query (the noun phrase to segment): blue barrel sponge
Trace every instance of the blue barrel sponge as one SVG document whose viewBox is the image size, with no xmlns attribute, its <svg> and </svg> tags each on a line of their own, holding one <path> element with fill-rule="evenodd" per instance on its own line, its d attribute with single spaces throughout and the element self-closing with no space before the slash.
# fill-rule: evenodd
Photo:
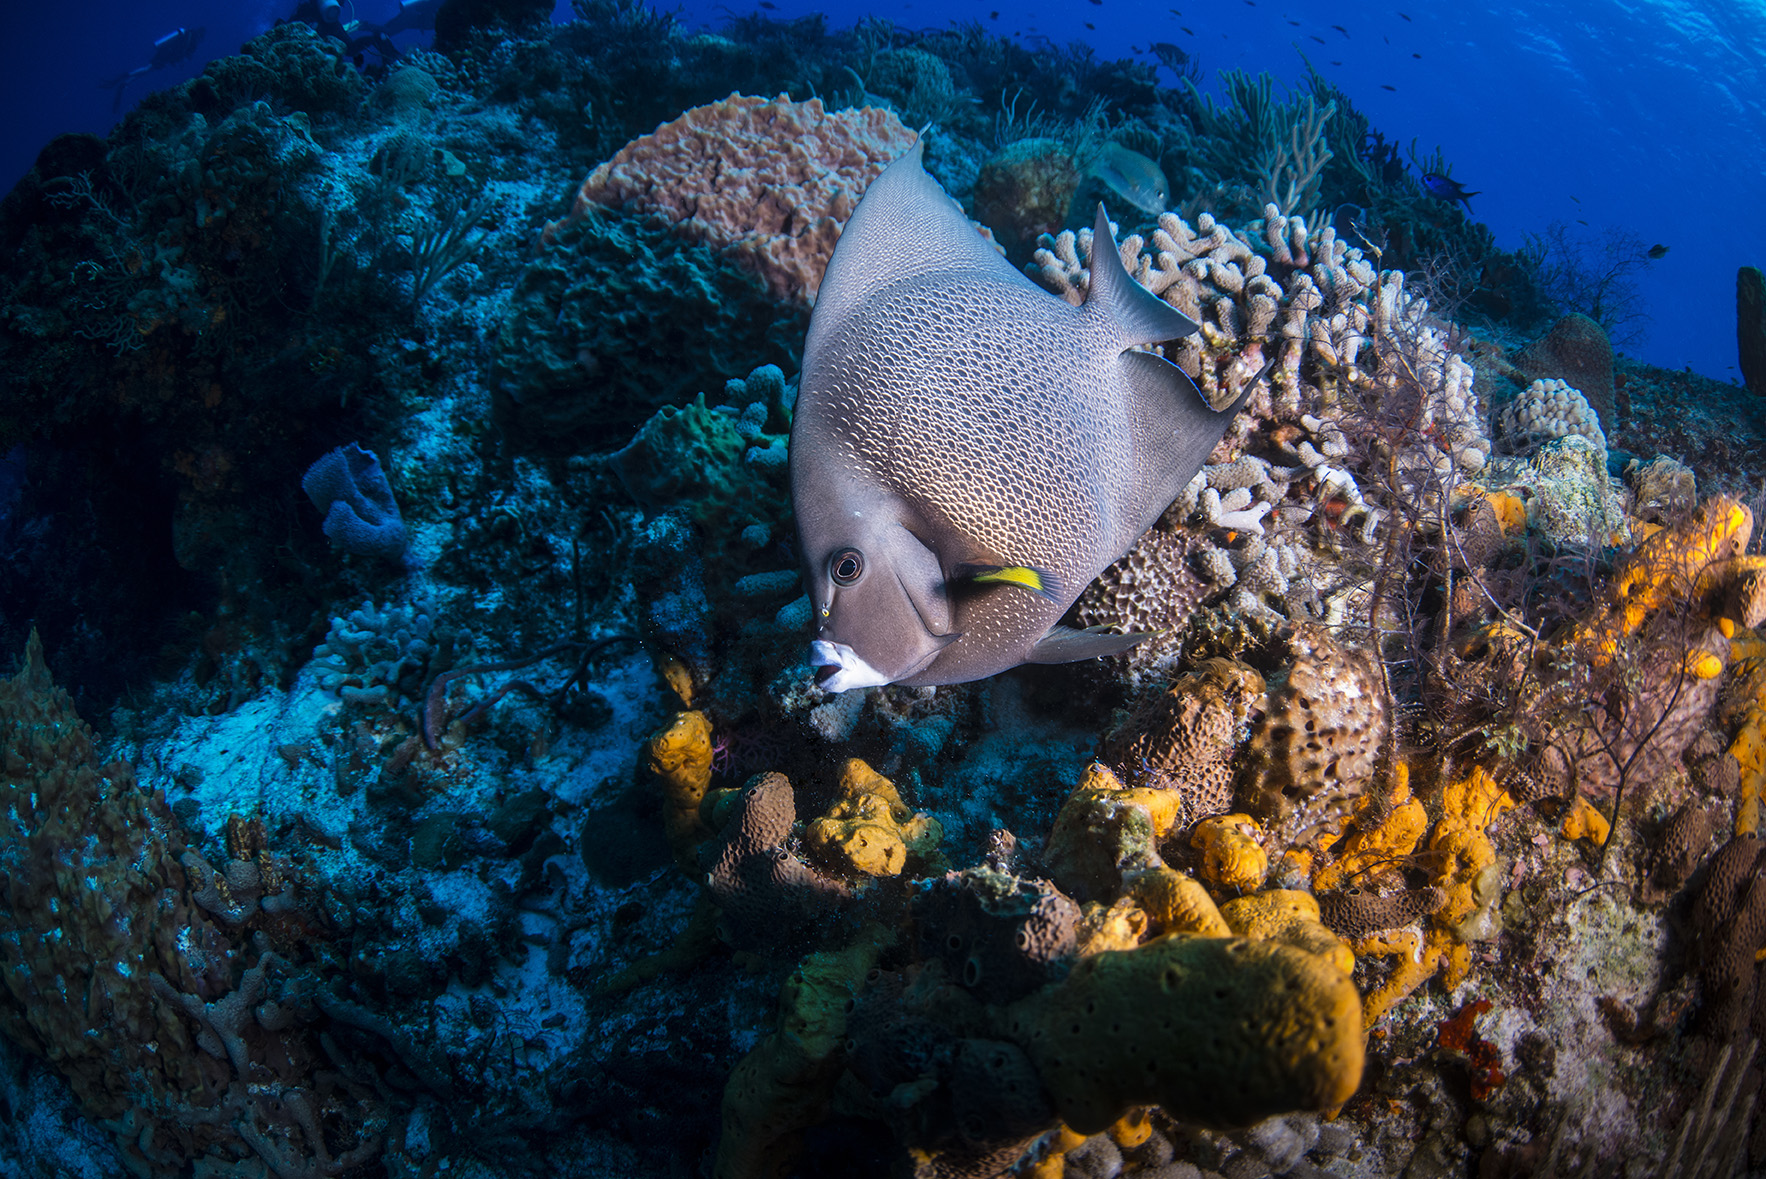
<svg viewBox="0 0 1766 1179">
<path fill-rule="evenodd" d="M 386 476 L 375 454 L 353 442 L 329 452 L 309 467 L 302 479 L 302 488 L 324 517 L 323 531 L 335 547 L 351 554 L 397 561 L 403 556 L 407 545 L 407 534 Z"/>
</svg>

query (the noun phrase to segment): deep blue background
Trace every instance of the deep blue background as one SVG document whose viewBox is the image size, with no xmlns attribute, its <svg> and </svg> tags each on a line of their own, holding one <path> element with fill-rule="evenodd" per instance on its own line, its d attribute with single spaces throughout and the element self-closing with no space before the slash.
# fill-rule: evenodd
<svg viewBox="0 0 1766 1179">
<path fill-rule="evenodd" d="M 1227 66 L 1293 79 L 1303 75 L 1302 52 L 1393 140 L 1444 149 L 1456 179 L 1481 192 L 1472 209 L 1509 248 L 1556 220 L 1592 237 L 1617 226 L 1671 250 L 1643 279 L 1650 334 L 1634 354 L 1653 363 L 1735 380 L 1734 274 L 1738 265 L 1766 265 L 1766 23 L 1766 3 L 1646 3 L 1609 0 L 1524 6 L 1473 0 L 1391 7 L 1284 0 L 1180 0 L 1167 4 L 1059 0 L 1015 5 L 1003 0 L 912 0 L 836 9 L 807 0 L 774 0 L 773 16 L 792 17 L 822 8 L 839 24 L 867 11 L 911 28 L 974 20 L 1008 36 L 1089 41 L 1106 57 L 1127 56 L 1161 39 L 1189 49 L 1209 78 Z M 208 27 L 198 58 L 132 84 L 129 97 L 194 76 L 208 58 L 228 53 L 292 6 L 292 0 L 95 2 L 78 6 L 24 5 L 7 3 L 0 105 L 9 114 L 0 139 L 0 188 L 9 188 L 55 132 L 107 130 L 114 118 L 100 81 L 146 61 L 155 38 L 181 25 Z M 731 9 L 752 12 L 751 1 L 727 5 L 696 0 L 683 10 L 690 25 L 715 27 Z M 359 0 L 358 15 L 371 20 L 391 15 L 396 0 Z"/>
</svg>

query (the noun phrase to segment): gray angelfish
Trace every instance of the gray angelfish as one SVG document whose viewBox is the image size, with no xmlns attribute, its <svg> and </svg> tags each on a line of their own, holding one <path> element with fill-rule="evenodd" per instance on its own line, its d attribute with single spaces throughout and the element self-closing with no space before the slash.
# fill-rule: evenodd
<svg viewBox="0 0 1766 1179">
<path fill-rule="evenodd" d="M 1078 308 L 1039 288 L 998 254 L 922 167 L 923 139 L 873 181 L 845 228 L 825 272 L 809 327 L 790 447 L 793 497 L 816 631 L 811 657 L 821 684 L 832 692 L 881 684 L 934 685 L 978 680 L 1026 662 L 1053 663 L 1119 653 L 1145 637 L 1074 630 L 1058 621 L 1089 582 L 1126 551 L 1185 487 L 1218 442 L 1237 408 L 1217 413 L 1180 369 L 1153 353 L 1129 349 L 1190 335 L 1199 326 L 1145 290 L 1127 275 L 1100 206 L 1087 301 Z"/>
</svg>

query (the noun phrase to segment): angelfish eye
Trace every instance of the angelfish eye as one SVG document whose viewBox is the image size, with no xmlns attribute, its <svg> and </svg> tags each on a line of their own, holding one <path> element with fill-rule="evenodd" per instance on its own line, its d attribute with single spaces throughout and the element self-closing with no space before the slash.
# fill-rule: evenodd
<svg viewBox="0 0 1766 1179">
<path fill-rule="evenodd" d="M 829 568 L 831 578 L 837 585 L 850 586 L 857 582 L 864 572 L 863 554 L 859 551 L 851 548 L 837 551 L 830 559 Z"/>
</svg>

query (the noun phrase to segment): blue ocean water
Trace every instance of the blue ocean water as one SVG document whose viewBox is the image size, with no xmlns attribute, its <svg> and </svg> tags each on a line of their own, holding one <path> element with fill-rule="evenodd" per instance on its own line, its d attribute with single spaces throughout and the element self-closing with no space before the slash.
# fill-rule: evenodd
<svg viewBox="0 0 1766 1179">
<path fill-rule="evenodd" d="M 1508 249 L 1557 223 L 1593 257 L 1615 231 L 1670 249 L 1638 278 L 1647 323 L 1627 354 L 1654 364 L 1736 381 L 1734 271 L 1766 260 L 1766 167 L 1766 39 L 1759 35 L 1766 4 L 1591 2 L 1568 4 L 1349 5 L 1297 0 L 1156 4 L 1079 0 L 1026 4 L 981 0 L 829 6 L 798 0 L 769 1 L 765 15 L 784 20 L 822 10 L 836 27 L 871 14 L 910 28 L 971 21 L 1030 45 L 1086 42 L 1105 58 L 1147 55 L 1149 44 L 1166 40 L 1188 51 L 1210 89 L 1219 70 L 1267 71 L 1288 81 L 1303 77 L 1308 63 L 1342 90 L 1392 142 L 1417 145 L 1419 157 L 1439 146 L 1473 199 L 1472 210 Z M 9 17 L 7 68 L 0 72 L 0 100 L 11 114 L 0 147 L 0 188 L 10 188 L 53 134 L 71 130 L 104 133 L 116 119 L 102 81 L 148 61 L 154 40 L 179 27 L 207 29 L 193 57 L 130 83 L 124 107 L 147 91 L 193 78 L 210 58 L 229 53 L 290 9 L 271 0 L 121 3 L 108 0 L 71 9 L 49 5 L 28 6 Z M 713 29 L 754 7 L 695 0 L 678 10 L 688 25 Z M 396 9 L 391 0 L 359 0 L 353 11 L 363 20 L 383 19 Z"/>
</svg>

